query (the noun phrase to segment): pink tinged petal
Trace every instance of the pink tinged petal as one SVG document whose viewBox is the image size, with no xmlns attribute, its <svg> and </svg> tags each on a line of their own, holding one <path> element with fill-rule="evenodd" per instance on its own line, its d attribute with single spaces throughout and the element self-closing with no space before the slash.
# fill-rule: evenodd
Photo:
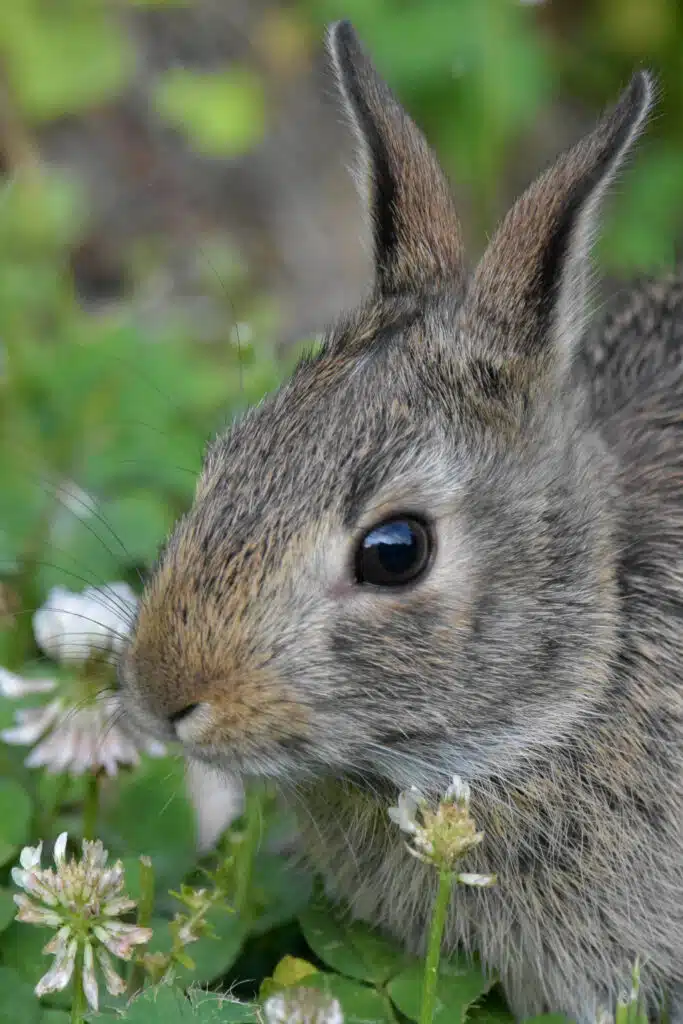
<svg viewBox="0 0 683 1024">
<path fill-rule="evenodd" d="M 71 926 L 67 924 L 62 926 L 56 934 L 45 946 L 41 952 L 53 955 L 62 956 L 66 950 L 71 936 Z"/>
<path fill-rule="evenodd" d="M 53 907 L 57 905 L 59 901 L 56 895 L 48 885 L 43 882 L 43 876 L 49 877 L 48 872 L 23 871 L 19 868 L 14 867 L 11 872 L 11 876 L 15 884 L 23 889 L 30 894 L 36 896 L 44 902 Z"/>
<path fill-rule="evenodd" d="M 35 988 L 35 994 L 40 997 L 51 992 L 62 990 L 68 985 L 73 973 L 77 948 L 77 941 L 73 939 L 62 955 L 57 957 L 51 968 L 39 981 Z"/>
<path fill-rule="evenodd" d="M 25 678 L 0 667 L 0 695 L 10 698 L 19 698 L 28 695 L 53 691 L 57 684 L 55 680 L 47 679 L 42 680 Z"/>
<path fill-rule="evenodd" d="M 127 960 L 131 958 L 134 946 L 144 944 L 150 940 L 153 934 L 151 929 L 125 924 L 113 920 L 104 926 L 95 926 L 94 933 L 110 953 L 121 959 Z"/>
<path fill-rule="evenodd" d="M 26 896 L 22 894 L 16 894 L 13 898 L 15 903 L 19 908 L 16 918 L 17 921 L 42 925 L 49 927 L 59 927 L 62 923 L 62 918 L 60 914 L 45 907 L 42 907 L 34 903 Z"/>
<path fill-rule="evenodd" d="M 93 950 L 90 942 L 86 942 L 84 948 L 83 968 L 82 972 L 83 986 L 87 1001 L 92 1010 L 97 1012 L 99 1003 L 97 979 L 96 980 Z"/>
<path fill-rule="evenodd" d="M 96 955 L 103 974 L 107 990 L 112 996 L 122 995 L 126 989 L 126 982 L 116 973 L 109 955 L 104 949 L 98 946 Z"/>
<path fill-rule="evenodd" d="M 102 909 L 102 913 L 106 916 L 117 917 L 135 908 L 137 904 L 135 900 L 123 897 L 118 897 L 107 902 Z"/>
</svg>

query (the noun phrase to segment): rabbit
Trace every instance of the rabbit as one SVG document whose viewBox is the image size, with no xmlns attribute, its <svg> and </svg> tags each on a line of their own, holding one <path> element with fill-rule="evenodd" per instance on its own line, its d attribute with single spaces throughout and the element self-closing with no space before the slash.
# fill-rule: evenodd
<svg viewBox="0 0 683 1024">
<path fill-rule="evenodd" d="M 629 987 L 634 960 L 642 963 L 642 991 L 650 1013 L 666 998 L 673 1020 L 682 1021 L 683 935 L 683 278 L 636 283 L 598 323 L 589 320 L 590 251 L 602 199 L 646 124 L 657 87 L 651 74 L 640 70 L 593 131 L 557 159 L 511 207 L 473 270 L 467 266 L 449 185 L 425 139 L 379 75 L 351 25 L 344 20 L 329 28 L 329 53 L 359 147 L 359 182 L 371 223 L 375 278 L 365 303 L 341 319 L 286 383 L 209 445 L 192 507 L 172 532 L 146 587 L 119 669 L 122 702 L 132 724 L 229 773 L 274 779 L 299 813 L 303 848 L 333 897 L 419 954 L 424 949 L 435 884 L 435 870 L 410 856 L 386 808 L 410 784 L 435 798 L 456 773 L 471 784 L 473 816 L 486 839 L 465 861 L 467 871 L 496 871 L 499 884 L 485 891 L 455 886 L 443 949 L 473 951 L 498 975 L 517 1018 L 552 1010 L 589 1024 Z"/>
</svg>

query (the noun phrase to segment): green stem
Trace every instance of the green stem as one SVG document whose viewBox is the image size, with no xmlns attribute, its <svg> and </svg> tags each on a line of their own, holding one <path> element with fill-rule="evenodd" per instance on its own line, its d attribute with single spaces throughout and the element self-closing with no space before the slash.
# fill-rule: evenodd
<svg viewBox="0 0 683 1024">
<path fill-rule="evenodd" d="M 421 1008 L 419 1024 L 432 1024 L 436 1000 L 437 983 L 442 941 L 450 899 L 453 881 L 453 875 L 446 871 L 440 871 L 437 893 L 432 914 L 427 955 L 425 966 Z"/>
<path fill-rule="evenodd" d="M 139 860 L 140 868 L 140 897 L 138 905 L 137 924 L 141 927 L 150 927 L 154 908 L 155 886 L 154 871 L 151 859 L 145 856 L 140 856 Z M 133 996 L 144 987 L 145 972 L 142 963 L 136 961 L 133 965 L 129 983 L 129 995 Z"/>
<path fill-rule="evenodd" d="M 261 833 L 262 805 L 260 789 L 255 788 L 246 793 L 245 808 L 245 828 L 242 840 L 237 850 L 235 867 L 236 877 L 234 903 L 235 911 L 243 917 L 247 908 L 252 875 L 254 858 L 258 847 Z"/>
<path fill-rule="evenodd" d="M 83 949 L 79 946 L 76 956 L 73 979 L 73 999 L 71 1013 L 71 1024 L 83 1024 L 83 1020 L 86 1007 L 85 996 L 83 986 Z"/>
<path fill-rule="evenodd" d="M 87 775 L 86 791 L 83 812 L 83 838 L 89 840 L 96 839 L 99 807 L 99 772 L 93 771 Z"/>
</svg>

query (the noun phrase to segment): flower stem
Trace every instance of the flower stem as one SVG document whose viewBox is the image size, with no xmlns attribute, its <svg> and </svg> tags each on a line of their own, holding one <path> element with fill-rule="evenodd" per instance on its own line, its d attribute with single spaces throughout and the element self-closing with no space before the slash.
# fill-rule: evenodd
<svg viewBox="0 0 683 1024">
<path fill-rule="evenodd" d="M 96 837 L 99 806 L 99 773 L 93 770 L 87 777 L 85 798 L 83 812 L 83 838 L 89 840 L 94 840 Z"/>
<path fill-rule="evenodd" d="M 448 910 L 453 882 L 453 874 L 447 871 L 440 871 L 437 893 L 432 914 L 424 976 L 419 1024 L 432 1024 L 435 1006 L 439 964 L 440 960 L 442 939 Z"/>
<path fill-rule="evenodd" d="M 73 998 L 71 1012 L 71 1024 L 83 1024 L 83 1016 L 86 1008 L 84 991 L 83 986 L 83 949 L 79 946 L 76 956 L 73 978 Z"/>
<path fill-rule="evenodd" d="M 139 879 L 140 883 L 140 897 L 138 905 L 137 922 L 138 926 L 148 928 L 151 924 L 154 906 L 155 890 L 155 881 L 153 864 L 150 858 L 144 855 L 139 857 L 140 873 Z M 143 964 L 139 962 L 133 962 L 128 989 L 128 993 L 131 997 L 144 988 L 145 971 Z"/>
<path fill-rule="evenodd" d="M 253 868 L 253 863 L 261 833 L 262 807 L 261 794 L 259 789 L 253 788 L 246 793 L 245 806 L 245 828 L 242 839 L 237 851 L 235 868 L 236 876 L 234 907 L 237 913 L 242 916 L 246 913 Z"/>
</svg>

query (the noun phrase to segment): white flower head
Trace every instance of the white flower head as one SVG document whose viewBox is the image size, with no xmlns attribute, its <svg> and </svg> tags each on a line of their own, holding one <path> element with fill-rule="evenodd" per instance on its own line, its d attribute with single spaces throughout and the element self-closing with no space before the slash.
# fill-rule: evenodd
<svg viewBox="0 0 683 1024">
<path fill-rule="evenodd" d="M 42 707 L 16 710 L 14 726 L 0 731 L 0 739 L 9 744 L 33 747 L 24 763 L 29 767 L 43 767 L 50 773 L 68 773 L 75 776 L 83 775 L 87 771 L 103 770 L 110 776 L 116 775 L 120 766 L 137 766 L 141 752 L 156 757 L 165 755 L 165 747 L 157 740 L 140 735 L 133 738 L 118 725 L 119 703 L 115 695 L 102 695 L 91 703 L 81 706 L 68 706 L 64 698 L 58 697 Z"/>
<path fill-rule="evenodd" d="M 337 1000 L 316 989 L 300 987 L 283 990 L 269 997 L 264 1004 L 266 1024 L 345 1024 L 341 1007 Z"/>
<path fill-rule="evenodd" d="M 5 743 L 33 747 L 25 762 L 30 767 L 44 767 L 50 772 L 77 775 L 102 769 L 109 775 L 116 775 L 119 765 L 136 766 L 142 752 L 161 757 L 166 751 L 161 743 L 142 734 L 130 735 L 119 724 L 119 702 L 112 694 L 102 692 L 103 665 L 99 661 L 95 667 L 97 693 L 91 693 L 83 700 L 84 682 L 94 691 L 94 686 L 88 678 L 88 660 L 95 652 L 111 664 L 120 650 L 133 621 L 138 599 L 126 583 L 115 583 L 105 588 L 88 588 L 79 595 L 62 588 L 53 588 L 44 606 L 34 615 L 33 624 L 36 641 L 46 653 L 73 666 L 82 662 L 84 668 L 72 695 L 59 693 L 43 706 L 17 709 L 14 725 L 0 732 L 0 737 Z M 30 694 L 56 691 L 57 681 L 26 679 L 0 668 L 0 694 L 18 698 Z"/>
<path fill-rule="evenodd" d="M 469 807 L 471 796 L 471 791 L 469 785 L 459 775 L 454 775 L 450 784 L 446 790 L 444 800 L 461 805 L 464 807 Z"/>
<path fill-rule="evenodd" d="M 477 831 L 469 809 L 471 795 L 469 785 L 455 775 L 435 810 L 419 790 L 414 787 L 399 794 L 397 807 L 390 807 L 388 811 L 389 817 L 409 837 L 406 847 L 412 856 L 443 871 L 452 872 L 463 855 L 480 844 L 483 839 L 483 833 Z M 481 886 L 494 884 L 496 877 L 480 873 L 460 873 L 454 877 L 463 884 Z"/>
<path fill-rule="evenodd" d="M 121 861 L 107 867 L 108 855 L 101 842 L 83 840 L 81 860 L 66 858 L 67 834 L 61 833 L 54 845 L 55 868 L 41 868 L 42 844 L 35 848 L 25 848 L 20 855 L 20 866 L 12 869 L 13 882 L 25 892 L 14 895 L 14 900 L 19 909 L 15 919 L 24 923 L 37 924 L 58 929 L 43 951 L 54 956 L 53 964 L 35 987 L 37 996 L 64 989 L 72 979 L 79 947 L 82 952 L 83 988 L 90 1007 L 96 1011 L 98 1007 L 98 988 L 95 964 L 99 963 L 108 992 L 114 995 L 123 994 L 125 983 L 114 970 L 109 954 L 130 961 L 135 947 L 147 943 L 153 934 L 150 929 L 119 921 L 119 915 L 131 911 L 137 904 L 124 893 L 124 872 Z"/>
<path fill-rule="evenodd" d="M 137 597 L 127 583 L 117 582 L 101 588 L 88 587 L 81 593 L 74 593 L 63 587 L 55 587 L 50 591 L 47 602 L 33 615 L 33 628 L 37 643 L 46 654 L 62 663 L 82 663 L 93 653 L 106 654 L 112 662 L 123 646 L 132 624 L 137 606 Z"/>
</svg>

